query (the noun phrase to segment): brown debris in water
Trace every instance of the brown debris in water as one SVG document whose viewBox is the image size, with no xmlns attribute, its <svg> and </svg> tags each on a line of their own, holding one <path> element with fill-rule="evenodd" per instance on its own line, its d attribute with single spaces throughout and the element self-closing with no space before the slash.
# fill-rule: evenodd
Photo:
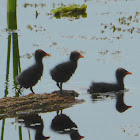
<svg viewBox="0 0 140 140">
<path fill-rule="evenodd" d="M 64 109 L 70 107 L 72 107 L 72 105 L 79 104 L 84 102 L 84 100 L 79 100 L 74 98 L 78 96 L 78 93 L 72 90 L 70 91 L 64 91 L 64 95 L 61 95 L 58 90 L 54 92 L 49 94 L 46 93 L 42 94 L 32 94 L 32 93 L 25 96 L 17 97 L 7 97 L 0 99 L 0 119 L 8 118 L 17 117 L 24 115 L 28 115 L 37 113 L 50 112 L 59 110 Z"/>
</svg>

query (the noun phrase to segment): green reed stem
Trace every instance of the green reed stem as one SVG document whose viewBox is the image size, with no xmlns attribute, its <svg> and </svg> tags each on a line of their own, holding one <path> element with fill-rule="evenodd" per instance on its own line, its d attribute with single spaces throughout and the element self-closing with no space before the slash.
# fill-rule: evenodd
<svg viewBox="0 0 140 140">
<path fill-rule="evenodd" d="M 6 82 L 5 95 L 4 97 L 7 97 L 8 93 L 9 95 L 8 90 L 9 78 L 10 64 L 10 59 L 11 45 L 11 35 L 8 35 L 8 46 L 7 59 L 7 64 L 6 77 Z"/>
<path fill-rule="evenodd" d="M 3 119 L 2 123 L 2 127 L 1 136 L 1 140 L 4 140 L 4 132 L 5 128 L 4 130 L 5 126 L 5 119 Z"/>
<path fill-rule="evenodd" d="M 19 126 L 19 140 L 22 140 L 22 128 L 23 127 Z"/>
<path fill-rule="evenodd" d="M 16 8 L 17 0 L 7 0 L 7 12 L 16 12 Z"/>
</svg>

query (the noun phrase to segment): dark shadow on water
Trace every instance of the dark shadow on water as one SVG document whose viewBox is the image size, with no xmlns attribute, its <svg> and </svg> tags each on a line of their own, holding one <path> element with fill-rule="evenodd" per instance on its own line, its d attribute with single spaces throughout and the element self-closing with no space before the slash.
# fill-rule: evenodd
<svg viewBox="0 0 140 140">
<path fill-rule="evenodd" d="M 79 140 L 83 138 L 85 138 L 79 134 L 77 125 L 70 119 L 70 117 L 62 113 L 62 111 L 61 111 L 60 115 L 58 111 L 57 114 L 54 118 L 51 123 L 51 129 L 54 131 L 59 133 L 60 134 L 69 134 L 71 139 L 72 140 Z"/>
<path fill-rule="evenodd" d="M 29 115 L 23 116 L 18 118 L 18 123 L 21 123 L 25 125 L 25 127 L 30 128 L 36 131 L 35 136 L 35 140 L 46 140 L 50 138 L 51 137 L 45 137 L 43 134 L 44 124 L 42 119 L 41 116 L 37 115 L 39 114 L 35 114 L 33 115 Z"/>
</svg>

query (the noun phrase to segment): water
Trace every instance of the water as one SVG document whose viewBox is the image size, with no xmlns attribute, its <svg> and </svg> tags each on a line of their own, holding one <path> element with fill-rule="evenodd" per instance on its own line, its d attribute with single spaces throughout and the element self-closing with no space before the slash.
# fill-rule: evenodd
<svg viewBox="0 0 140 140">
<path fill-rule="evenodd" d="M 63 113 L 70 117 L 73 122 L 77 125 L 79 134 L 85 136 L 84 140 L 91 140 L 96 139 L 100 140 L 104 139 L 125 140 L 138 139 L 140 135 L 140 123 L 139 118 L 140 114 L 139 105 L 139 94 L 140 90 L 139 85 L 139 74 L 140 68 L 139 63 L 140 56 L 139 25 L 140 19 L 139 12 L 139 0 L 90 0 L 84 1 L 74 0 L 65 1 L 61 0 L 57 1 L 48 1 L 44 0 L 38 1 L 26 1 L 20 0 L 17 4 L 17 30 L 15 31 L 18 39 L 16 43 L 18 42 L 20 59 L 20 65 L 21 71 L 25 69 L 29 66 L 34 63 L 33 53 L 34 53 L 36 49 L 42 49 L 48 53 L 51 53 L 52 56 L 43 59 L 44 67 L 44 72 L 41 80 L 34 88 L 35 93 L 50 93 L 55 90 L 58 90 L 56 84 L 50 77 L 49 72 L 56 64 L 68 60 L 70 52 L 74 50 L 81 51 L 85 58 L 79 60 L 77 70 L 71 79 L 63 85 L 63 88 L 69 90 L 74 90 L 80 93 L 79 99 L 84 99 L 86 102 L 82 104 L 63 110 Z M 15 90 L 14 77 L 17 72 L 15 67 L 13 67 L 15 55 L 13 55 L 13 40 L 11 36 L 11 45 L 9 69 L 9 76 L 7 67 L 8 47 L 10 35 L 12 36 L 12 32 L 7 31 L 7 26 L 6 1 L 2 0 L 0 3 L 0 18 L 2 22 L 0 24 L 0 42 L 1 46 L 0 57 L 1 70 L 0 75 L 0 83 L 1 98 L 5 96 L 5 94 L 10 97 L 15 96 Z M 122 113 L 118 112 L 115 107 L 116 101 L 115 96 L 93 101 L 91 95 L 87 94 L 87 89 L 92 81 L 115 82 L 115 70 L 121 66 L 134 74 L 125 77 L 125 86 L 128 90 L 124 96 L 124 101 L 126 105 L 130 105 L 133 107 Z M 16 118 L 10 118 L 0 121 L 1 131 L 1 140 L 14 139 L 32 140 L 35 139 L 36 130 L 27 128 L 17 122 Z M 66 5 L 75 3 L 80 5 L 85 4 L 87 5 L 87 18 L 82 18 L 72 21 L 66 18 L 56 19 L 52 16 L 47 14 L 53 9 L 54 4 L 56 9 L 62 3 Z M 52 121 L 56 115 L 56 112 L 38 114 L 40 115 L 44 125 L 43 134 L 45 136 L 50 136 L 50 139 L 61 140 L 71 139 L 69 134 L 60 134 L 54 131 L 50 127 Z M 23 89 L 23 95 L 27 95 L 31 92 L 27 89 Z M 26 3 L 33 4 L 26 7 L 23 6 Z M 36 19 L 36 10 L 39 14 Z M 46 5 L 43 6 L 39 5 L 42 3 Z M 32 30 L 27 27 L 32 26 Z M 36 3 L 38 6 L 34 7 Z M 133 27 L 135 28 L 133 32 Z"/>
</svg>

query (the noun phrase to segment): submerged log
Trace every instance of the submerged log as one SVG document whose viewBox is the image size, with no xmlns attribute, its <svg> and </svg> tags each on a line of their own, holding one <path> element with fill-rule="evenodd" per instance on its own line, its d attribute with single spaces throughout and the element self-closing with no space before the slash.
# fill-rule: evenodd
<svg viewBox="0 0 140 140">
<path fill-rule="evenodd" d="M 61 110 L 66 108 L 71 107 L 76 104 L 79 104 L 84 102 L 84 100 L 79 100 L 74 98 L 78 96 L 78 95 L 79 94 L 72 90 L 70 91 L 65 91 L 63 95 L 60 94 L 59 91 L 55 91 L 55 92 L 48 94 L 47 93 L 41 94 L 30 94 L 25 96 L 17 97 L 7 97 L 0 99 L 0 119 L 8 118 L 17 117 L 25 115 L 37 114 L 38 113 L 49 112 Z"/>
</svg>

